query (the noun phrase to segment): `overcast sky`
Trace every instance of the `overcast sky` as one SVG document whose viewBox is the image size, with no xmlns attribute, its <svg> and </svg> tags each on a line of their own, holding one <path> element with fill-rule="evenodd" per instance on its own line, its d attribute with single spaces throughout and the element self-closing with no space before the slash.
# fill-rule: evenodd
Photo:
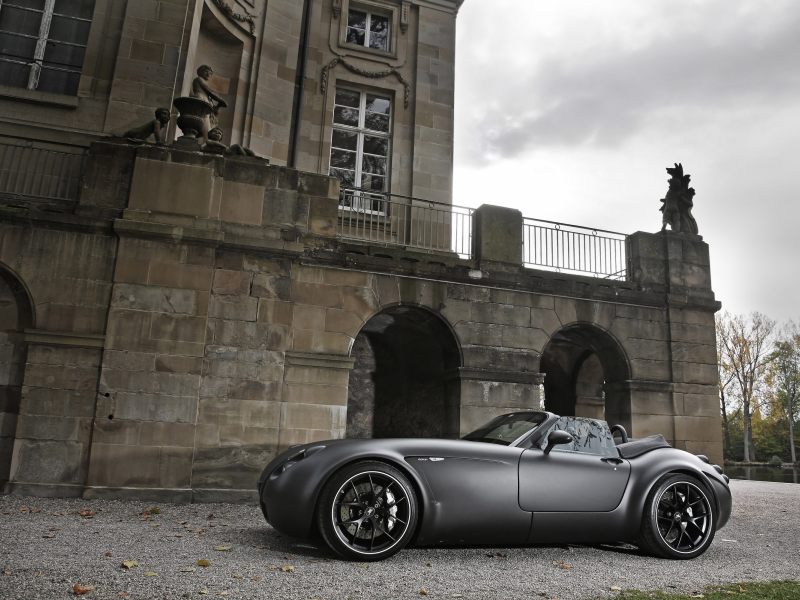
<svg viewBox="0 0 800 600">
<path fill-rule="evenodd" d="M 710 244 L 713 288 L 724 309 L 734 312 L 760 311 L 778 320 L 800 319 L 800 257 L 800 6 L 799 0 L 557 0 L 466 0 L 458 16 L 457 39 L 454 204 L 478 207 L 482 202 L 515 207 L 528 216 L 624 232 L 657 231 L 661 226 L 660 200 L 667 190 L 665 167 L 681 161 L 697 192 L 693 212 L 704 240 Z"/>
</svg>

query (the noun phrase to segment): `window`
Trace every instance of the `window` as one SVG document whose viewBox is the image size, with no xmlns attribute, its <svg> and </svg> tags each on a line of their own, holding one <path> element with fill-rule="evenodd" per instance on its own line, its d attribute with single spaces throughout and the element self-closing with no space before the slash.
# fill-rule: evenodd
<svg viewBox="0 0 800 600">
<path fill-rule="evenodd" d="M 0 0 L 0 84 L 73 96 L 77 94 L 81 71 L 84 60 L 95 0 Z"/>
<path fill-rule="evenodd" d="M 583 417 L 560 417 L 556 422 L 538 442 L 540 448 L 545 449 L 549 434 L 557 430 L 565 431 L 573 436 L 574 440 L 571 444 L 554 446 L 553 451 L 572 452 L 616 457 L 619 455 L 611 432 L 607 422 Z"/>
<path fill-rule="evenodd" d="M 387 184 L 391 118 L 391 99 L 373 94 L 348 89 L 336 88 L 330 162 L 330 174 L 339 178 L 343 187 L 348 187 L 375 192 L 387 192 Z"/>
<path fill-rule="evenodd" d="M 352 44 L 383 51 L 389 51 L 389 27 L 390 21 L 388 17 L 365 11 L 357 10 L 349 10 L 346 35 L 346 42 Z"/>
</svg>

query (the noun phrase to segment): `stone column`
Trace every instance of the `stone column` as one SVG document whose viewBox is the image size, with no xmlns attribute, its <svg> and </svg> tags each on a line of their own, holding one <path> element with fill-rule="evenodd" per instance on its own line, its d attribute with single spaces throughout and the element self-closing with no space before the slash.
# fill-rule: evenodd
<svg viewBox="0 0 800 600">
<path fill-rule="evenodd" d="M 640 290 L 665 294 L 667 305 L 669 355 L 663 358 L 669 361 L 670 371 L 666 381 L 638 382 L 639 388 L 631 387 L 632 437 L 661 433 L 677 447 L 695 453 L 707 454 L 713 461 L 722 462 L 722 439 L 717 386 L 717 360 L 714 315 L 722 306 L 715 299 L 711 286 L 709 247 L 698 234 L 663 232 L 656 234 L 638 232 L 629 237 L 629 270 L 632 280 L 638 283 Z"/>
</svg>

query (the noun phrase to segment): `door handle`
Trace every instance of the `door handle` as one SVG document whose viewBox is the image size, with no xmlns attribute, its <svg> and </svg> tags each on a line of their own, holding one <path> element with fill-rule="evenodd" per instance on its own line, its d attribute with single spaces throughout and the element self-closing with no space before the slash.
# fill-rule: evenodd
<svg viewBox="0 0 800 600">
<path fill-rule="evenodd" d="M 622 459 L 610 457 L 605 457 L 600 460 L 614 465 L 619 465 L 623 463 Z"/>
</svg>

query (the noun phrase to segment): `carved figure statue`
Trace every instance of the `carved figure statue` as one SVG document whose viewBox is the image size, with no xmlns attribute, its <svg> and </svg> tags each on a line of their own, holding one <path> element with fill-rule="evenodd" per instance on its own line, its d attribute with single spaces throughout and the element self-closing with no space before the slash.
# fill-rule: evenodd
<svg viewBox="0 0 800 600">
<path fill-rule="evenodd" d="M 190 97 L 202 100 L 210 104 L 214 109 L 212 125 L 212 117 L 206 117 L 204 129 L 202 132 L 202 137 L 207 143 L 208 139 L 208 133 L 216 124 L 216 118 L 220 108 L 226 108 L 227 104 L 225 100 L 211 89 L 209 82 L 210 78 L 213 74 L 211 67 L 207 65 L 201 65 L 197 70 L 197 76 L 193 81 Z"/>
<path fill-rule="evenodd" d="M 668 181 L 669 186 L 666 196 L 660 201 L 664 204 L 660 209 L 663 214 L 662 219 L 662 232 L 669 225 L 674 232 L 698 233 L 698 226 L 691 212 L 695 190 L 689 187 L 691 176 L 684 174 L 682 164 L 675 162 L 674 167 L 666 169 L 670 177 Z"/>
<path fill-rule="evenodd" d="M 165 108 L 158 108 L 155 112 L 155 119 L 148 122 L 140 126 L 127 131 L 122 136 L 131 140 L 142 141 L 146 141 L 153 135 L 156 143 L 161 144 L 165 143 L 166 133 L 166 128 L 170 120 L 170 111 Z"/>
<path fill-rule="evenodd" d="M 248 148 L 242 146 L 238 144 L 234 144 L 229 147 L 220 142 L 224 134 L 219 127 L 215 127 L 208 132 L 208 142 L 203 146 L 203 150 L 210 153 L 228 155 L 251 156 L 256 156 L 254 152 Z"/>
</svg>

